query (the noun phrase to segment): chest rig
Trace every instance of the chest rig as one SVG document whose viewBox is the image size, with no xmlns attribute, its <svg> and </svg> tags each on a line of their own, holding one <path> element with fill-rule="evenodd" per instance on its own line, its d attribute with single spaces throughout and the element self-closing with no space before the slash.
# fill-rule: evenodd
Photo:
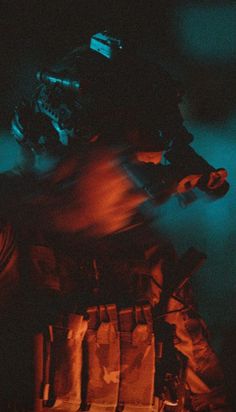
<svg viewBox="0 0 236 412">
<path fill-rule="evenodd" d="M 34 412 L 48 412 L 52 411 L 69 412 L 123 412 L 134 412 L 185 411 L 183 404 L 184 368 L 187 359 L 175 349 L 175 336 L 173 327 L 164 322 L 165 302 L 167 295 L 163 292 L 163 299 L 159 293 L 159 303 L 154 305 L 151 289 L 152 277 L 141 268 L 139 272 L 133 263 L 127 267 L 120 267 L 117 261 L 115 273 L 108 278 L 106 273 L 101 281 L 102 291 L 96 276 L 97 266 L 94 279 L 86 273 L 88 283 L 92 289 L 86 307 L 81 308 L 75 313 L 63 313 L 54 324 L 47 327 L 44 332 L 35 336 L 35 356 L 36 360 L 35 377 L 35 401 Z M 195 259 L 194 266 L 203 258 L 192 249 L 189 253 Z M 154 279 L 156 288 L 162 289 L 161 285 Z M 182 260 L 182 269 L 186 261 L 186 255 Z M 133 274 L 127 279 L 128 272 Z"/>
<path fill-rule="evenodd" d="M 42 398 L 38 401 L 43 406 L 42 411 L 56 410 L 65 412 L 88 411 L 131 411 L 135 410 L 146 411 L 152 411 L 154 388 L 155 358 L 155 350 L 151 311 L 149 305 L 139 306 L 117 310 L 116 305 L 111 304 L 87 308 L 88 321 L 81 315 L 69 314 L 67 321 L 67 329 L 58 324 L 48 329 L 48 338 L 42 340 L 41 344 L 44 354 L 42 366 L 37 372 L 42 376 L 41 384 L 38 388 Z M 37 345 L 40 349 L 40 336 Z"/>
</svg>

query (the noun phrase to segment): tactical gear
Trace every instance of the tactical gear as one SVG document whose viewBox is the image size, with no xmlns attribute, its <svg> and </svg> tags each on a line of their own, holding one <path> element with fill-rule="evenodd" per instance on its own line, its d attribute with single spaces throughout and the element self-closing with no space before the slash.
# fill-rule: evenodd
<svg viewBox="0 0 236 412">
<path fill-rule="evenodd" d="M 14 290 L 18 289 L 17 301 L 13 298 L 17 314 L 12 310 L 1 324 L 8 343 L 6 349 L 4 336 L 1 340 L 1 354 L 8 352 L 1 362 L 1 391 L 0 396 L 2 409 L 11 412 L 46 412 L 111 411 L 168 412 L 203 411 L 209 400 L 211 409 L 223 406 L 227 411 L 222 372 L 216 356 L 209 345 L 205 326 L 196 312 L 191 296 L 189 284 L 185 280 L 194 268 L 199 265 L 199 255 L 192 249 L 179 260 L 171 247 L 158 247 L 154 245 L 145 248 L 143 236 L 140 250 L 132 248 L 124 263 L 125 242 L 119 242 L 121 235 L 110 250 L 111 255 L 99 253 L 100 257 L 96 264 L 86 256 L 80 256 L 74 266 L 77 270 L 76 287 L 73 278 L 73 265 L 50 247 L 30 244 L 23 260 L 28 259 L 31 263 L 31 273 L 23 276 L 24 291 L 20 286 L 19 266 L 20 250 L 15 242 L 5 267 L 1 273 L 1 291 L 7 291 L 8 300 L 17 295 Z M 13 240 L 10 227 L 6 226 L 2 234 L 4 250 L 8 250 Z M 17 363 L 12 360 L 9 365 L 9 349 L 12 356 L 18 356 Z M 190 265 L 185 266 L 186 256 L 191 256 Z M 34 341 L 34 362 L 30 352 Z M 75 296 L 82 299 L 77 306 Z M 65 303 L 59 305 L 56 297 Z M 10 386 L 12 379 L 15 386 Z M 67 299 L 73 303 L 69 305 Z"/>
<path fill-rule="evenodd" d="M 68 328 L 61 327 L 60 336 L 58 336 L 58 325 L 52 328 L 54 338 L 49 342 L 49 335 L 44 334 L 45 345 L 51 344 L 51 359 L 55 359 L 54 371 L 51 363 L 52 370 L 48 373 L 52 380 L 49 399 L 45 399 L 48 394 L 48 383 L 44 384 L 42 390 L 43 397 L 42 402 L 42 411 L 54 411 L 72 412 L 89 410 L 94 412 L 105 411 L 110 412 L 121 411 L 132 411 L 136 410 L 144 412 L 152 411 L 154 402 L 155 350 L 151 309 L 150 305 L 146 305 L 117 310 L 116 305 L 102 305 L 95 307 L 87 308 L 88 322 L 80 315 L 73 315 L 73 322 L 71 327 L 71 314 L 69 318 Z M 47 371 L 48 357 L 48 350 L 44 360 L 45 366 L 43 372 Z M 81 346 L 83 339 L 83 361 Z"/>
</svg>

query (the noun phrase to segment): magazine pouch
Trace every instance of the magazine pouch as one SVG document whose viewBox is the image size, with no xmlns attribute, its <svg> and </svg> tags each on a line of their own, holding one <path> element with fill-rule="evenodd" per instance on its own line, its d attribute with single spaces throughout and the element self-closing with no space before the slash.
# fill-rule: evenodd
<svg viewBox="0 0 236 412">
<path fill-rule="evenodd" d="M 132 412 L 136 411 L 143 412 L 151 412 L 153 409 L 155 362 L 155 356 L 154 337 L 152 323 L 151 305 L 144 305 L 142 306 L 137 306 L 120 310 L 119 314 L 119 318 L 121 338 L 121 372 L 119 396 L 119 410 L 126 412 Z"/>
<path fill-rule="evenodd" d="M 87 374 L 88 377 L 86 395 L 86 406 L 85 410 L 92 412 L 115 412 L 117 407 L 120 375 L 120 340 L 118 328 L 116 305 L 110 304 L 89 308 L 87 312 L 89 316 L 88 327 L 86 335 L 86 343 L 87 363 L 88 367 Z"/>
<path fill-rule="evenodd" d="M 44 388 L 43 393 L 44 405 L 43 412 L 49 411 L 72 412 L 77 412 L 81 404 L 82 367 L 83 361 L 82 362 L 83 355 L 82 344 L 87 328 L 87 322 L 82 315 L 72 313 L 68 315 L 65 328 L 62 325 L 52 326 L 53 336 L 51 336 L 51 350 L 46 347 L 50 344 L 45 340 L 44 357 L 45 355 L 44 368 Z M 52 390 L 50 390 L 50 381 L 52 381 Z"/>
</svg>

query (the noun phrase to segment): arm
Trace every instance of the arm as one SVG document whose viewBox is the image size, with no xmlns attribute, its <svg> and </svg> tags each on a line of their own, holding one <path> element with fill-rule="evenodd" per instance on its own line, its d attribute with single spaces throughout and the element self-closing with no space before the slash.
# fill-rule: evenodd
<svg viewBox="0 0 236 412">
<path fill-rule="evenodd" d="M 229 411 L 224 383 L 224 375 L 218 358 L 209 341 L 209 334 L 206 325 L 198 313 L 190 282 L 176 282 L 176 277 L 181 273 L 188 273 L 186 278 L 189 279 L 189 271 L 186 272 L 186 260 L 177 258 L 173 248 L 171 245 L 163 253 L 156 254 L 157 259 L 152 268 L 152 275 L 153 279 L 151 291 L 152 304 L 156 305 L 157 312 L 153 312 L 157 314 L 157 339 L 162 320 L 173 328 L 173 333 L 168 337 L 164 337 L 164 341 L 169 339 L 173 339 L 173 344 L 178 353 L 184 355 L 185 373 L 184 372 L 183 382 L 187 391 L 186 394 L 190 399 L 192 407 L 194 411 L 204 411 L 208 410 L 225 411 Z M 187 269 L 194 268 L 193 261 L 187 262 Z M 192 253 L 186 252 L 185 257 L 192 256 Z M 164 360 L 167 355 L 165 349 L 163 349 Z M 155 253 L 150 259 L 155 261 Z M 178 284 L 183 286 L 178 288 Z"/>
<path fill-rule="evenodd" d="M 229 411 L 230 409 L 227 404 L 227 399 L 224 384 L 224 375 L 218 358 L 209 341 L 209 335 L 206 324 L 201 318 L 196 311 L 196 307 L 194 304 L 192 289 L 190 283 L 180 291 L 179 295 L 183 301 L 187 302 L 189 309 L 182 311 L 168 314 L 165 320 L 169 323 L 175 326 L 176 336 L 175 348 L 187 357 L 186 380 L 186 384 L 188 388 L 194 410 L 198 411 L 202 411 L 206 409 L 220 411 Z M 181 303 L 171 298 L 169 299 L 167 311 L 172 311 L 177 309 L 181 309 Z"/>
</svg>

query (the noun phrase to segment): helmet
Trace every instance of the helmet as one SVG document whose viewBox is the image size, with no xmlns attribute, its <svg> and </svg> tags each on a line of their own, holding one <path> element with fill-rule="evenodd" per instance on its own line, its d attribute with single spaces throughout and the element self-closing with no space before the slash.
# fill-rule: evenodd
<svg viewBox="0 0 236 412">
<path fill-rule="evenodd" d="M 154 149 L 159 151 L 167 148 L 170 141 L 177 132 L 181 130 L 189 140 L 190 134 L 183 128 L 182 119 L 178 107 L 181 93 L 176 84 L 167 73 L 158 66 L 146 61 L 123 44 L 122 40 L 106 32 L 102 32 L 92 36 L 89 43 L 74 50 L 70 53 L 58 64 L 52 68 L 39 71 L 37 77 L 39 84 L 31 103 L 21 105 L 16 111 L 12 124 L 12 130 L 18 142 L 37 152 L 41 150 L 54 151 L 73 144 L 81 145 L 89 143 L 101 136 L 105 139 L 112 140 L 112 144 L 120 144 L 122 139 L 125 140 L 129 131 L 138 128 L 142 137 L 139 141 L 135 141 L 135 145 Z"/>
</svg>

